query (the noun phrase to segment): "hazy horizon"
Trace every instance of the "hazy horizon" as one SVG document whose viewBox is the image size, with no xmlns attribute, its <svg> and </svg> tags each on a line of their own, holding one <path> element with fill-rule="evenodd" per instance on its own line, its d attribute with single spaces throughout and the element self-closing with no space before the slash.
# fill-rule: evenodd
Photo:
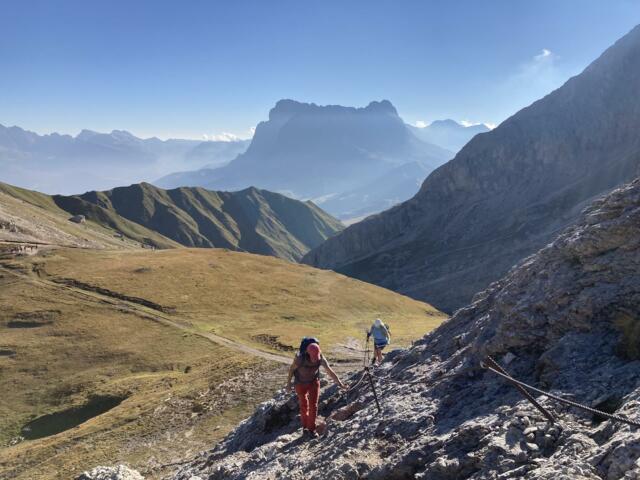
<svg viewBox="0 0 640 480">
<path fill-rule="evenodd" d="M 0 121 L 0 126 L 7 128 L 17 127 L 37 134 L 41 136 L 56 134 L 63 136 L 67 135 L 75 138 L 86 130 L 101 134 L 110 134 L 117 131 L 126 132 L 138 138 L 145 140 L 156 138 L 163 141 L 172 140 L 208 141 L 223 142 L 244 142 L 249 141 L 253 138 L 255 131 L 255 126 L 249 128 L 245 136 L 239 136 L 226 131 L 219 134 L 204 134 L 199 137 L 163 137 L 156 135 L 145 136 L 126 129 L 117 128 L 101 131 L 88 128 L 82 128 L 78 130 L 67 132 L 54 129 L 47 131 L 40 131 L 20 125 L 9 122 L 4 123 Z M 475 122 L 464 119 L 454 119 L 446 116 L 428 122 L 421 120 L 412 123 L 406 122 L 407 124 L 420 129 L 430 127 L 434 122 L 447 121 L 452 120 L 462 127 L 470 127 L 483 125 L 490 129 L 495 128 L 498 124 L 487 122 Z M 362 108 L 366 107 L 366 105 L 341 105 L 347 107 Z M 261 121 L 265 121 L 268 116 L 268 111 L 264 113 L 264 117 Z M 388 100 L 386 99 L 373 99 L 372 101 Z M 402 112 L 398 112 L 398 115 L 403 119 Z M 319 105 L 322 106 L 330 106 L 328 105 Z M 296 101 L 296 99 L 288 99 Z"/>
<path fill-rule="evenodd" d="M 3 108 L 0 124 L 18 126 L 42 134 L 54 132 L 74 134 L 85 128 L 103 133 L 122 129 L 142 138 L 250 138 L 252 129 L 281 97 L 322 105 L 366 106 L 371 100 L 390 99 L 408 124 L 419 125 L 450 117 L 458 122 L 496 124 L 564 83 L 636 24 L 640 15 L 640 4 L 626 0 L 607 5 L 597 1 L 539 2 L 515 6 L 505 0 L 482 6 L 474 2 L 444 3 L 408 1 L 400 5 L 390 2 L 326 2 L 316 5 L 288 1 L 275 4 L 248 0 L 223 5 L 207 2 L 180 4 L 147 1 L 101 4 L 73 0 L 54 4 L 42 1 L 25 1 L 6 9 L 0 22 L 6 39 L 0 46 L 4 69 L 0 82 Z"/>
</svg>

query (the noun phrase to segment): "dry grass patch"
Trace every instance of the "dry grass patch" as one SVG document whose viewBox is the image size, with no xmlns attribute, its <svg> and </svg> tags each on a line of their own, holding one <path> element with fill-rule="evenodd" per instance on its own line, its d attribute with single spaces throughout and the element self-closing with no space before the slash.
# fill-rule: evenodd
<svg viewBox="0 0 640 480">
<path fill-rule="evenodd" d="M 0 311 L 0 349 L 12 353 L 0 357 L 0 388 L 4 395 L 0 407 L 0 478 L 33 479 L 71 478 L 84 469 L 103 462 L 126 461 L 146 470 L 158 463 L 167 463 L 209 445 L 228 431 L 232 425 L 248 414 L 255 405 L 269 396 L 280 382 L 280 378 L 271 373 L 281 368 L 266 361 L 257 366 L 252 359 L 198 337 L 73 295 L 6 278 L 0 279 L 0 302 L 5 308 Z M 21 435 L 26 436 L 21 430 L 25 423 L 63 411 L 62 420 L 72 425 L 79 409 L 100 398 L 116 398 L 124 400 L 104 413 L 54 435 L 9 445 Z M 243 379 L 246 372 L 256 374 L 261 370 L 266 372 L 261 389 L 231 390 L 220 391 L 219 385 L 235 376 Z M 33 319 L 46 312 L 47 322 L 36 328 L 10 328 L 9 324 L 19 317 Z"/>
<path fill-rule="evenodd" d="M 200 329 L 273 351 L 282 351 L 284 346 L 295 347 L 303 335 L 317 335 L 325 346 L 335 347 L 352 339 L 362 341 L 364 331 L 377 316 L 391 325 L 394 346 L 404 346 L 439 325 L 446 316 L 430 306 L 384 289 L 334 273 L 263 256 L 232 252 L 219 249 L 181 249 L 150 252 L 99 252 L 63 251 L 46 260 L 44 268 L 49 275 L 74 279 L 130 295 L 147 299 L 175 310 L 176 315 L 187 320 Z M 273 341 L 263 342 L 265 336 L 275 337 Z"/>
</svg>

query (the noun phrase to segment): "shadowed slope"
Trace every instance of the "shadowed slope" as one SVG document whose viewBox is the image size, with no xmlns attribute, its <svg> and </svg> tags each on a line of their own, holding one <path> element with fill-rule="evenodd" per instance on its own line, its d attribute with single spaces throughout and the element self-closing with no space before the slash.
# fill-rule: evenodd
<svg viewBox="0 0 640 480">
<path fill-rule="evenodd" d="M 490 132 L 477 135 L 449 162 L 432 173 L 414 198 L 390 210 L 352 226 L 308 254 L 302 261 L 315 266 L 333 269 L 431 302 L 445 310 L 452 311 L 469 301 L 473 294 L 501 276 L 517 261 L 550 241 L 559 230 L 575 221 L 579 212 L 590 200 L 637 175 L 640 163 L 640 95 L 640 27 L 636 27 L 607 51 L 581 74 L 571 79 L 562 87 L 514 115 Z"/>
</svg>

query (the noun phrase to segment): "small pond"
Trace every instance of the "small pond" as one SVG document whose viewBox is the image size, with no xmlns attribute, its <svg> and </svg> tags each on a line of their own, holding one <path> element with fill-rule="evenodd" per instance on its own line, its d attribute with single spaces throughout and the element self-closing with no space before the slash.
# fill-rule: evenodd
<svg viewBox="0 0 640 480">
<path fill-rule="evenodd" d="M 84 405 L 57 412 L 39 417 L 26 424 L 22 429 L 21 435 L 26 439 L 30 440 L 42 438 L 56 434 L 73 428 L 85 422 L 90 419 L 106 412 L 118 406 L 126 397 L 110 396 L 97 396 L 92 398 Z"/>
</svg>

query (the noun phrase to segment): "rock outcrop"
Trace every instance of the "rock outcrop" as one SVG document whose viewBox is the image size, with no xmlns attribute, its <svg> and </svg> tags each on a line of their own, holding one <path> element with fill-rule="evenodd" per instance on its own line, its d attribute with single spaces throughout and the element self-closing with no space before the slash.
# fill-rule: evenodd
<svg viewBox="0 0 640 480">
<path fill-rule="evenodd" d="M 285 393 L 263 405 L 212 451 L 204 452 L 170 477 L 176 480 L 187 480 L 196 477 L 211 479 L 397 479 L 420 478 L 433 480 L 458 479 L 640 479 L 640 429 L 603 419 L 539 396 L 539 401 L 559 417 L 552 425 L 514 388 L 480 364 L 490 354 L 515 377 L 566 398 L 640 421 L 640 349 L 640 178 L 590 205 L 576 224 L 563 232 L 555 241 L 521 263 L 500 280 L 475 297 L 471 305 L 458 311 L 449 321 L 405 351 L 392 351 L 374 376 L 383 410 L 379 415 L 365 381 L 343 396 L 333 387 L 323 390 L 320 413 L 328 419 L 326 436 L 306 442 L 300 438 L 295 402 Z"/>
<path fill-rule="evenodd" d="M 136 471 L 122 465 L 112 467 L 108 466 L 99 466 L 78 476 L 76 480 L 144 480 L 144 477 Z"/>
<path fill-rule="evenodd" d="M 403 204 L 353 225 L 305 256 L 303 262 L 322 268 L 329 268 L 429 302 L 442 310 L 451 312 L 469 302 L 473 295 L 504 275 L 513 265 L 551 241 L 557 233 L 575 221 L 581 210 L 595 198 L 636 177 L 640 171 L 640 95 L 640 27 L 636 27 L 581 73 L 550 94 L 514 115 L 490 132 L 476 135 L 452 160 L 431 173 L 416 196 Z"/>
</svg>

